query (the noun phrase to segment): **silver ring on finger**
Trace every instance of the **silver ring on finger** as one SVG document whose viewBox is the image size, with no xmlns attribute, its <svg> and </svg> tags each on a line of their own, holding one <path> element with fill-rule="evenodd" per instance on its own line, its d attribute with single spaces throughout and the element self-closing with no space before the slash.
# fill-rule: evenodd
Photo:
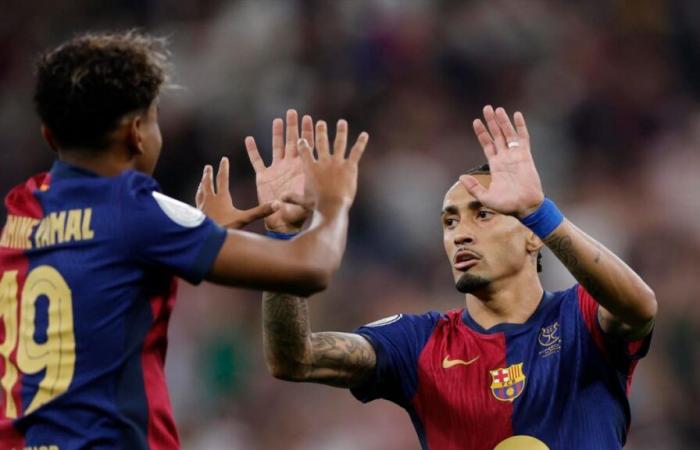
<svg viewBox="0 0 700 450">
<path fill-rule="evenodd" d="M 511 141 L 507 143 L 507 147 L 510 149 L 512 149 L 516 148 L 520 146 L 520 143 L 517 141 Z"/>
</svg>

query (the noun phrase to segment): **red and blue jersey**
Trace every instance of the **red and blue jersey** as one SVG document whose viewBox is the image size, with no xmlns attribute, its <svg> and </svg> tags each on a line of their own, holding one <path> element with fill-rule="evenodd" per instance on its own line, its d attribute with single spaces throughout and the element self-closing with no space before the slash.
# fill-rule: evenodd
<svg viewBox="0 0 700 450">
<path fill-rule="evenodd" d="M 636 362 L 648 352 L 651 336 L 635 342 L 620 341 L 604 334 L 597 320 L 598 304 L 581 286 L 577 285 L 567 290 L 554 293 L 545 293 L 535 313 L 523 324 L 500 324 L 485 330 L 472 319 L 465 308 L 444 314 L 433 312 L 422 315 L 398 315 L 362 327 L 355 331 L 370 340 L 377 354 L 377 366 L 371 380 L 351 391 L 360 401 L 367 402 L 381 397 L 396 403 L 409 412 L 423 449 L 438 450 L 563 450 L 620 449 L 624 445 L 630 422 L 630 410 L 627 396 Z"/>
<path fill-rule="evenodd" d="M 40 174 L 13 189 L 6 198 L 7 220 L 0 237 L 0 448 L 21 450 L 25 448 L 55 450 L 100 449 L 173 449 L 179 446 L 164 376 L 164 364 L 167 342 L 167 327 L 174 300 L 176 275 L 196 284 L 207 274 L 225 239 L 225 230 L 214 224 L 199 211 L 160 193 L 158 185 L 151 177 L 131 170 L 114 177 L 103 177 L 59 161 L 49 173 Z"/>
</svg>

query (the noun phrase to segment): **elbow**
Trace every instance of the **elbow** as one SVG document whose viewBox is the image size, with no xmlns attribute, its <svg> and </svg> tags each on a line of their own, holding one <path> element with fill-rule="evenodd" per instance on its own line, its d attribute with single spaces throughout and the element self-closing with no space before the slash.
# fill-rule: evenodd
<svg viewBox="0 0 700 450">
<path fill-rule="evenodd" d="M 333 271 L 327 268 L 308 266 L 310 267 L 303 268 L 299 278 L 300 282 L 297 287 L 296 292 L 290 292 L 303 297 L 309 297 L 315 294 L 326 290 L 330 284 L 333 273 Z"/>
<path fill-rule="evenodd" d="M 629 303 L 629 308 L 626 314 L 627 319 L 625 322 L 632 326 L 643 326 L 647 325 L 655 319 L 658 309 L 658 305 L 654 291 L 646 285 L 634 296 L 634 301 Z"/>
<path fill-rule="evenodd" d="M 640 315 L 642 319 L 645 323 L 649 322 L 655 319 L 658 311 L 658 304 L 655 293 L 650 287 L 646 286 L 644 292 L 643 296 L 644 300 L 643 305 L 640 311 Z"/>
<path fill-rule="evenodd" d="M 279 380 L 297 382 L 304 381 L 303 371 L 298 365 L 291 363 L 285 363 L 278 361 L 272 361 L 268 360 L 267 363 L 268 372 L 275 378 Z"/>
</svg>

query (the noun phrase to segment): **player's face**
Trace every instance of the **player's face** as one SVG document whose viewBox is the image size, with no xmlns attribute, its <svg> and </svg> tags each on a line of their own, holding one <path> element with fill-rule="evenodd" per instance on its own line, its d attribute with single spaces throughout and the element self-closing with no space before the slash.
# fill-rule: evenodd
<svg viewBox="0 0 700 450">
<path fill-rule="evenodd" d="M 162 146 L 162 139 L 158 121 L 158 102 L 157 98 L 141 116 L 136 132 L 139 133 L 140 141 L 141 153 L 137 155 L 134 166 L 135 169 L 148 174 L 153 174 Z"/>
<path fill-rule="evenodd" d="M 500 214 L 484 206 L 468 193 L 466 189 L 458 182 L 450 188 L 444 199 L 442 215 L 443 236 L 444 246 L 451 265 L 457 289 L 464 293 L 474 292 L 494 286 L 494 284 L 519 274 L 531 261 L 532 255 L 528 252 L 527 239 L 531 232 L 514 217 Z M 492 178 L 488 175 L 476 175 L 477 179 L 487 188 Z"/>
</svg>

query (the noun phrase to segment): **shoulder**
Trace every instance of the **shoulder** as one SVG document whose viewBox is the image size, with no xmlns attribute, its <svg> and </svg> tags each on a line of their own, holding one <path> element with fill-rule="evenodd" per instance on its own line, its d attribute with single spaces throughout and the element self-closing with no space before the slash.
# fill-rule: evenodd
<svg viewBox="0 0 700 450">
<path fill-rule="evenodd" d="M 414 314 L 404 314 L 404 313 L 392 315 L 366 324 L 360 327 L 359 329 L 381 329 L 387 327 L 419 328 L 432 327 L 441 319 L 447 317 L 443 314 L 436 311 L 430 311 L 423 314 L 416 315 Z"/>
<path fill-rule="evenodd" d="M 359 334 L 370 340 L 375 346 L 378 344 L 405 347 L 403 346 L 415 347 L 419 347 L 426 342 L 438 323 L 447 317 L 443 314 L 435 311 L 431 311 L 424 314 L 415 315 L 413 314 L 398 314 L 386 317 L 377 321 L 371 322 L 356 329 L 355 333 Z"/>
<path fill-rule="evenodd" d="M 160 186 L 154 178 L 139 171 L 129 170 L 124 172 L 115 178 L 115 182 L 122 188 L 122 194 L 132 198 L 137 198 L 144 194 L 149 195 L 153 192 L 160 192 Z"/>
<path fill-rule="evenodd" d="M 29 178 L 24 182 L 13 187 L 5 197 L 5 205 L 8 212 L 21 215 L 27 215 L 32 216 L 31 211 L 24 211 L 22 210 L 36 202 L 31 201 L 31 200 L 35 192 L 42 189 L 48 183 L 50 176 L 47 172 L 43 172 Z"/>
</svg>

